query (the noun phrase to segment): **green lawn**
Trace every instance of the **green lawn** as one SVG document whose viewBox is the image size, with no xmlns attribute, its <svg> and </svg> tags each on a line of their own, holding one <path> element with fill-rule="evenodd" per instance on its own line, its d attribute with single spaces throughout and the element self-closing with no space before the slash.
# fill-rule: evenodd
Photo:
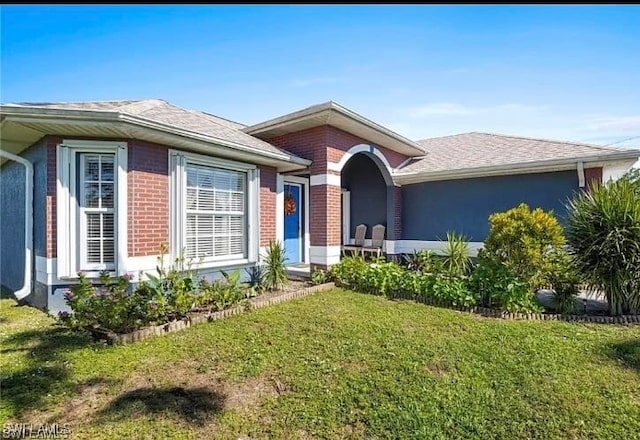
<svg viewBox="0 0 640 440">
<path fill-rule="evenodd" d="M 70 423 L 72 439 L 153 438 L 459 438 L 471 439 L 588 438 L 640 439 L 640 326 L 629 327 L 547 322 L 502 321 L 406 302 L 399 302 L 337 289 L 302 299 L 123 347 L 107 347 L 53 326 L 53 321 L 37 310 L 16 306 L 12 300 L 0 300 L 1 382 L 0 422 L 45 422 Z"/>
</svg>

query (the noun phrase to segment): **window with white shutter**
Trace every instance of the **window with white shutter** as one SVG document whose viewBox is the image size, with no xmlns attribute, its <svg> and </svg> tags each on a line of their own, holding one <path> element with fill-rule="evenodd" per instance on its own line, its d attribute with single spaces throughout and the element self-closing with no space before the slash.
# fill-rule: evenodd
<svg viewBox="0 0 640 440">
<path fill-rule="evenodd" d="M 170 154 L 171 162 L 171 252 L 173 257 L 183 256 L 201 267 L 223 266 L 228 263 L 239 264 L 256 261 L 258 252 L 258 198 L 258 173 L 255 165 L 172 150 Z"/>
<path fill-rule="evenodd" d="M 80 224 L 79 233 L 81 270 L 109 270 L 114 269 L 116 260 L 115 211 L 116 182 L 115 161 L 115 154 L 111 153 L 104 154 L 88 153 L 82 153 L 78 155 L 80 172 L 78 173 L 79 183 L 79 208 Z"/>
<path fill-rule="evenodd" d="M 119 141 L 85 140 L 64 140 L 56 148 L 56 241 L 57 255 L 56 262 L 57 278 L 62 279 L 75 279 L 79 271 L 84 271 L 89 278 L 97 277 L 101 271 L 107 271 L 117 275 L 126 272 L 127 243 L 127 143 Z"/>
<path fill-rule="evenodd" d="M 246 187 L 247 173 L 187 163 L 186 170 L 186 236 L 185 257 L 190 258 L 220 259 L 239 258 L 246 258 L 246 242 L 244 238 L 246 234 Z"/>
</svg>

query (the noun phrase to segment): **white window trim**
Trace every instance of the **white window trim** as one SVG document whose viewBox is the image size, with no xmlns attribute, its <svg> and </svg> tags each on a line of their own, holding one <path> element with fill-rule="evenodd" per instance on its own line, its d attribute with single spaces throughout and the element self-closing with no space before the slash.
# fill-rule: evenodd
<svg viewBox="0 0 640 440">
<path fill-rule="evenodd" d="M 76 165 L 76 155 L 80 153 L 115 153 L 117 190 L 115 196 L 115 226 L 116 256 L 115 269 L 109 273 L 122 275 L 126 266 L 127 252 L 127 143 L 116 141 L 74 140 L 64 140 L 61 144 L 57 145 L 56 154 L 56 166 L 57 172 L 56 193 L 57 273 L 58 279 L 77 279 L 77 272 L 81 269 L 79 259 L 80 250 L 81 246 L 77 239 L 77 223 L 78 201 L 76 187 L 77 174 Z M 93 278 L 99 276 L 99 271 L 85 271 L 86 276 Z"/>
<path fill-rule="evenodd" d="M 185 167 L 187 163 L 215 167 L 247 173 L 246 197 L 247 201 L 246 217 L 247 221 L 246 233 L 248 237 L 246 258 L 224 258 L 218 257 L 206 259 L 202 261 L 194 260 L 192 266 L 197 269 L 213 268 L 255 263 L 258 259 L 259 243 L 259 171 L 255 165 L 170 149 L 169 154 L 170 186 L 170 257 L 172 261 L 179 257 L 185 247 L 186 227 L 186 176 Z"/>
</svg>

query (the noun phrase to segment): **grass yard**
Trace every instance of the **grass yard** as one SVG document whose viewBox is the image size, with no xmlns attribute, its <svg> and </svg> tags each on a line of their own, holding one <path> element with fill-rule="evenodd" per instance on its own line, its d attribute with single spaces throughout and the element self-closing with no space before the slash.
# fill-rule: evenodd
<svg viewBox="0 0 640 440">
<path fill-rule="evenodd" d="M 53 320 L 33 308 L 16 307 L 13 300 L 1 300 L 0 319 L 1 423 L 70 423 L 71 439 L 156 438 L 444 438 L 484 439 L 575 438 L 627 439 L 640 438 L 640 326 L 629 327 L 547 322 L 502 321 L 337 289 L 229 319 L 201 325 L 163 337 L 123 347 L 107 347 L 53 326 Z"/>
</svg>

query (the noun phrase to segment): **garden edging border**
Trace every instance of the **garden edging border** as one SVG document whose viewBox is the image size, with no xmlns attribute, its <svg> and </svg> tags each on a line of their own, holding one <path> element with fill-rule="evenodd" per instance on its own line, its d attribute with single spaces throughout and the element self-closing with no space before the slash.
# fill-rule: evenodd
<svg viewBox="0 0 640 440">
<path fill-rule="evenodd" d="M 411 294 L 401 294 L 390 297 L 390 299 L 399 299 L 412 300 L 427 305 L 451 309 L 469 313 L 486 317 L 498 318 L 508 320 L 533 320 L 577 322 L 608 324 L 640 324 L 640 315 L 602 316 L 604 315 L 579 315 L 536 313 L 512 313 L 499 309 L 484 307 L 457 307 L 446 302 L 418 296 Z"/>
<path fill-rule="evenodd" d="M 335 283 L 332 282 L 308 287 L 302 289 L 263 299 L 259 297 L 250 299 L 248 303 L 237 305 L 228 309 L 209 313 L 201 313 L 186 317 L 182 319 L 154 326 L 142 328 L 133 332 L 120 334 L 100 329 L 95 329 L 91 332 L 102 339 L 106 339 L 108 344 L 113 345 L 124 345 L 145 340 L 157 336 L 161 336 L 188 328 L 194 325 L 205 322 L 209 322 L 240 314 L 247 311 L 277 304 L 335 288 Z"/>
</svg>

